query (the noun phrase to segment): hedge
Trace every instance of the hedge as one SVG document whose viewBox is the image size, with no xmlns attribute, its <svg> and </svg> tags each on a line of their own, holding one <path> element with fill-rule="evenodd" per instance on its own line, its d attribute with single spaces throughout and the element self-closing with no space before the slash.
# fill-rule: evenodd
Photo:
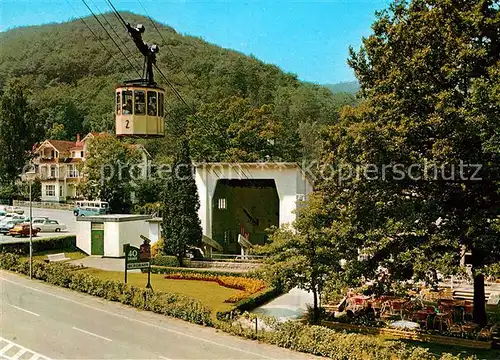
<svg viewBox="0 0 500 360">
<path fill-rule="evenodd" d="M 76 249 L 76 235 L 66 235 L 64 236 L 51 237 L 43 238 L 33 238 L 33 252 L 38 252 L 50 250 L 67 249 Z M 23 255 L 29 254 L 29 241 L 24 241 L 22 242 L 8 243 L 0 244 L 0 252 L 8 252 Z"/>
<path fill-rule="evenodd" d="M 151 266 L 151 272 L 157 274 L 172 274 L 176 273 L 197 274 L 201 274 L 215 276 L 227 276 L 240 277 L 255 278 L 259 279 L 261 278 L 258 273 L 250 271 L 251 272 L 243 272 L 225 271 L 205 270 L 201 268 L 197 269 L 185 268 L 174 267 L 158 266 Z M 142 270 L 146 272 L 148 270 Z"/>
<path fill-rule="evenodd" d="M 49 263 L 33 260 L 33 277 L 52 284 L 103 298 L 107 300 L 120 302 L 127 305 L 161 314 L 183 319 L 190 322 L 203 325 L 213 325 L 211 310 L 205 307 L 197 300 L 186 296 L 170 293 L 154 292 L 150 290 L 128 285 L 116 280 L 102 280 L 84 271 L 79 271 L 81 267 L 65 263 Z M 10 253 L 0 253 L 0 269 L 10 270 L 27 275 L 29 274 L 29 260 Z"/>
<path fill-rule="evenodd" d="M 400 341 L 390 341 L 379 337 L 348 333 L 338 332 L 321 326 L 307 325 L 297 321 L 289 321 L 284 323 L 274 322 L 271 326 L 271 331 L 256 331 L 237 322 L 232 323 L 219 321 L 214 324 L 218 329 L 231 334 L 301 352 L 338 360 L 357 360 L 361 359 L 374 360 L 454 360 L 467 359 L 474 360 L 474 357 L 461 357 L 445 353 L 441 355 L 434 355 L 427 349 L 410 345 Z M 267 323 L 265 318 L 262 322 Z"/>
<path fill-rule="evenodd" d="M 173 256 L 163 255 L 155 255 L 151 260 L 151 265 L 161 266 L 168 267 L 177 267 L 179 266 L 179 262 L 177 258 L 178 257 Z"/>
</svg>

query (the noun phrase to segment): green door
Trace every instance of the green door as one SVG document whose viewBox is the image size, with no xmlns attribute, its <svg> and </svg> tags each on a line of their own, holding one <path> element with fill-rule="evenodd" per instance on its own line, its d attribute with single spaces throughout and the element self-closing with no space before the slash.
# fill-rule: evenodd
<svg viewBox="0 0 500 360">
<path fill-rule="evenodd" d="M 104 255 L 104 223 L 91 223 L 91 255 Z"/>
</svg>

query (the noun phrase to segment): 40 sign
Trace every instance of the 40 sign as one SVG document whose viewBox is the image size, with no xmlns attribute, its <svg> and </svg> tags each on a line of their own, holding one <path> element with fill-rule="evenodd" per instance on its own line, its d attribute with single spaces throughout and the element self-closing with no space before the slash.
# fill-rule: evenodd
<svg viewBox="0 0 500 360">
<path fill-rule="evenodd" d="M 146 287 L 152 290 L 151 281 L 151 251 L 150 240 L 144 236 L 141 235 L 141 239 L 145 242 L 138 248 L 127 244 L 124 245 L 125 259 L 125 283 L 127 283 L 127 270 L 144 269 L 148 269 L 148 281 Z"/>
<path fill-rule="evenodd" d="M 146 259 L 141 259 L 141 253 L 139 248 L 132 246 L 129 245 L 126 250 L 126 268 L 127 270 L 138 269 L 142 269 L 149 268 L 150 264 L 150 261 L 143 261 Z"/>
<path fill-rule="evenodd" d="M 134 246 L 129 246 L 128 249 L 126 257 L 127 257 L 127 270 L 141 269 L 145 269 L 149 268 L 149 261 L 141 261 L 139 254 L 140 254 L 139 249 Z"/>
</svg>

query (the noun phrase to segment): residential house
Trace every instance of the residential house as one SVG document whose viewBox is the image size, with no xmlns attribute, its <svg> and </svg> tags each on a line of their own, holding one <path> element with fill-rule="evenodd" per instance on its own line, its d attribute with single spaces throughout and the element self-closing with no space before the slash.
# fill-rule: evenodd
<svg viewBox="0 0 500 360">
<path fill-rule="evenodd" d="M 42 142 L 35 150 L 35 156 L 32 162 L 34 166 L 35 173 L 30 177 L 35 177 L 41 179 L 42 194 L 40 200 L 50 202 L 62 202 L 78 198 L 77 187 L 83 176 L 81 172 L 87 153 L 86 144 L 89 139 L 99 136 L 104 136 L 104 133 L 90 133 L 81 140 L 78 134 L 76 142 L 48 139 Z M 131 145 L 141 151 L 143 158 L 142 160 L 146 165 L 150 157 L 149 154 L 142 145 Z M 147 175 L 147 167 L 144 167 L 144 175 Z"/>
</svg>

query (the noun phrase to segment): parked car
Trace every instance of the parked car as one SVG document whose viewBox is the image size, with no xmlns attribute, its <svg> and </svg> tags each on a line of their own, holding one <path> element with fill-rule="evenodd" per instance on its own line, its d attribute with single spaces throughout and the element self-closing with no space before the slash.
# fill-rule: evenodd
<svg viewBox="0 0 500 360">
<path fill-rule="evenodd" d="M 3 234 L 7 234 L 9 231 L 11 229 L 16 225 L 24 222 L 24 219 L 21 220 L 19 219 L 15 220 L 10 220 L 4 223 L 3 221 L 0 225 L 0 233 Z"/>
<path fill-rule="evenodd" d="M 7 221 L 12 219 L 16 214 L 12 213 L 8 213 L 8 212 L 4 214 L 0 220 L 0 222 L 7 222 Z"/>
<path fill-rule="evenodd" d="M 24 210 L 16 206 L 10 206 L 6 208 L 6 211 L 20 215 L 24 214 Z"/>
<path fill-rule="evenodd" d="M 8 231 L 8 235 L 13 236 L 29 236 L 30 234 L 30 225 L 25 223 L 18 223 L 20 224 L 16 224 L 13 228 Z M 37 235 L 39 231 L 36 229 L 32 228 L 31 230 L 32 232 L 32 236 L 36 236 Z"/>
<path fill-rule="evenodd" d="M 4 210 L 0 209 L 0 220 L 4 218 L 7 213 Z"/>
<path fill-rule="evenodd" d="M 49 217 L 41 216 L 34 216 L 33 218 L 33 222 L 37 220 L 42 220 L 49 219 Z M 28 216 L 25 217 L 26 221 L 27 222 L 31 221 L 30 220 L 30 217 Z"/>
<path fill-rule="evenodd" d="M 32 223 L 34 228 L 41 232 L 59 232 L 63 230 L 66 230 L 66 225 L 57 220 L 40 218 L 35 218 Z"/>
<path fill-rule="evenodd" d="M 0 220 L 0 223 L 5 223 L 12 220 L 20 220 L 25 221 L 26 218 L 22 215 L 20 215 L 13 213 L 6 213 L 4 217 Z"/>
</svg>

